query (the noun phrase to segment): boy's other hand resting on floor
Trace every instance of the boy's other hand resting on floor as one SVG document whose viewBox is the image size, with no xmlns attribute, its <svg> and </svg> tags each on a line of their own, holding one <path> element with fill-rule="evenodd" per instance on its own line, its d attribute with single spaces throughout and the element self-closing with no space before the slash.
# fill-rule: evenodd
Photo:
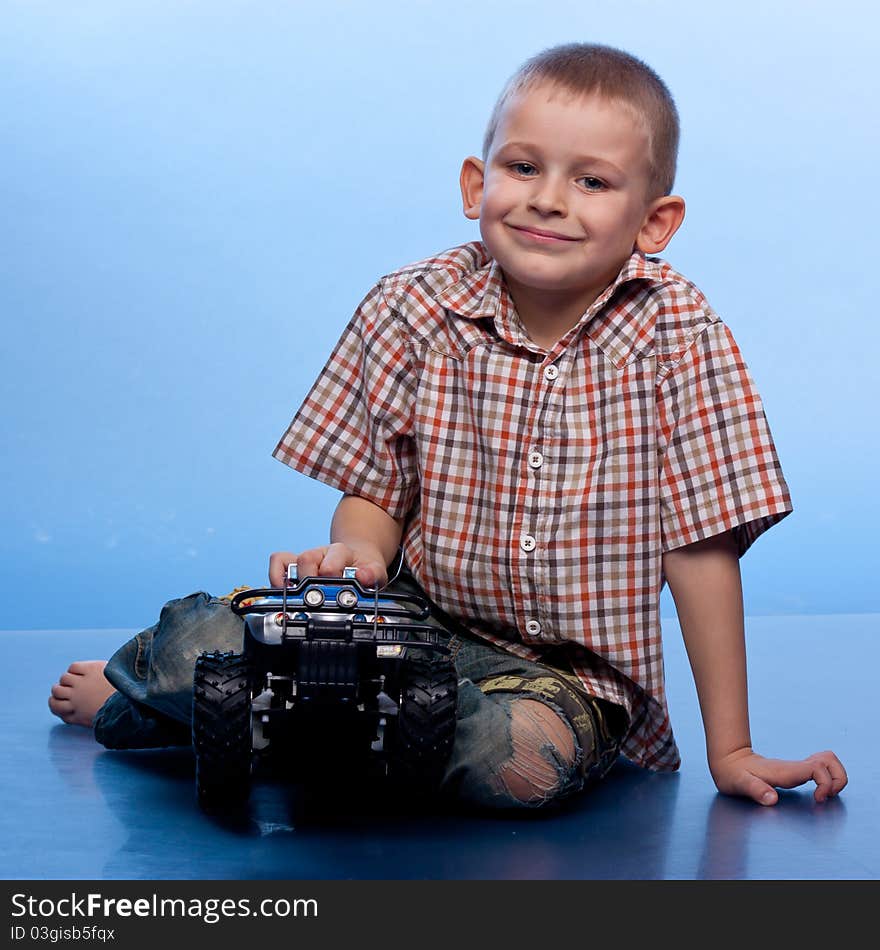
<svg viewBox="0 0 880 950">
<path fill-rule="evenodd" d="M 775 805 L 779 798 L 776 788 L 795 788 L 811 780 L 815 782 L 814 799 L 818 802 L 823 802 L 839 793 L 847 785 L 847 776 L 844 768 L 837 756 L 831 751 L 815 753 L 802 760 L 786 760 L 767 758 L 755 753 L 749 748 L 743 748 L 710 763 L 710 770 L 717 788 L 722 793 L 748 797 L 763 805 Z"/>
</svg>

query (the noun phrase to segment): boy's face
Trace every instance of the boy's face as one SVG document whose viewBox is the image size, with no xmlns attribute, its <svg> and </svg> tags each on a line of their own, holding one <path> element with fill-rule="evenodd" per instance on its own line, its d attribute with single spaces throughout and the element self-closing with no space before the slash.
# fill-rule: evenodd
<svg viewBox="0 0 880 950">
<path fill-rule="evenodd" d="M 504 107 L 485 165 L 476 158 L 465 159 L 461 182 L 466 216 L 479 220 L 482 239 L 500 265 L 514 297 L 550 293 L 555 301 L 588 307 L 616 277 L 636 246 L 654 254 L 659 247 L 654 211 L 671 200 L 680 203 L 681 213 L 662 245 L 668 242 L 684 215 L 681 199 L 653 198 L 650 193 L 650 140 L 644 124 L 626 105 L 596 97 L 572 96 L 545 83 L 513 96 Z"/>
</svg>

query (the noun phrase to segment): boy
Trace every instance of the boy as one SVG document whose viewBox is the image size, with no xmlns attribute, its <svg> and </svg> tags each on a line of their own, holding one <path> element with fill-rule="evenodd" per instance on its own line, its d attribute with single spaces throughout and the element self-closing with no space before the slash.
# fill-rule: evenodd
<svg viewBox="0 0 880 950">
<path fill-rule="evenodd" d="M 680 764 L 664 696 L 659 610 L 662 582 L 670 584 L 697 686 L 711 773 L 719 791 L 773 805 L 779 788 L 815 781 L 817 802 L 839 793 L 848 779 L 831 751 L 794 761 L 764 759 L 750 748 L 739 558 L 759 535 L 792 509 L 757 393 L 730 334 L 696 288 L 658 258 L 684 219 L 684 201 L 672 193 L 678 138 L 677 110 L 663 82 L 635 57 L 606 47 L 573 43 L 545 51 L 526 63 L 505 86 L 486 131 L 482 159 L 465 158 L 460 179 L 465 216 L 479 221 L 482 238 L 385 276 L 366 296 L 274 453 L 279 460 L 344 492 L 331 523 L 331 544 L 297 554 L 279 551 L 270 557 L 270 583 L 280 586 L 290 562 L 301 575 L 339 575 L 352 564 L 365 585 L 384 585 L 395 553 L 402 548 L 407 570 L 403 584 L 422 586 L 448 629 L 459 681 L 456 738 L 442 791 L 460 801 L 491 807 L 537 807 L 569 797 L 606 773 L 620 752 L 648 769 L 673 770 Z M 160 623 L 114 656 L 106 674 L 126 695 L 111 692 L 97 664 L 73 665 L 53 690 L 50 706 L 62 719 L 92 724 L 106 745 L 155 742 L 165 727 L 182 729 L 197 629 L 240 635 L 219 602 L 201 597 L 167 606 Z M 183 671 L 178 706 L 148 685 L 175 664 Z"/>
</svg>

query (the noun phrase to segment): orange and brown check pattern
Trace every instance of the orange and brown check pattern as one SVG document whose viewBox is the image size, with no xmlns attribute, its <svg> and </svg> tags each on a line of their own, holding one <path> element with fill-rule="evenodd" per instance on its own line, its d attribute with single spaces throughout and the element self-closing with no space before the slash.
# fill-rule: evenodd
<svg viewBox="0 0 880 950">
<path fill-rule="evenodd" d="M 477 635 L 529 659 L 540 659 L 543 646 L 564 644 L 573 668 L 589 692 L 626 706 L 634 721 L 622 752 L 641 766 L 671 771 L 680 765 L 665 700 L 659 609 L 662 552 L 735 528 L 742 554 L 758 536 L 792 509 L 758 393 L 732 336 L 697 288 L 662 261 L 634 253 L 614 282 L 569 333 L 548 352 L 530 341 L 519 322 L 501 272 L 481 242 L 472 242 L 386 275 L 366 295 L 274 454 L 300 472 L 380 505 L 393 516 L 408 518 L 402 543 L 408 564 L 433 600 Z"/>
</svg>

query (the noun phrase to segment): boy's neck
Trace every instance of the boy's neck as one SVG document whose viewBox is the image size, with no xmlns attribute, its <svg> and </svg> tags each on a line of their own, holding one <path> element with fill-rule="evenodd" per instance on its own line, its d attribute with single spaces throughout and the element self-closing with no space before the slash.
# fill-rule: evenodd
<svg viewBox="0 0 880 950">
<path fill-rule="evenodd" d="M 532 342 L 548 351 L 579 322 L 587 310 L 604 291 L 608 285 L 573 296 L 567 291 L 550 291 L 513 285 L 509 279 L 505 277 L 506 282 L 520 321 Z"/>
</svg>

